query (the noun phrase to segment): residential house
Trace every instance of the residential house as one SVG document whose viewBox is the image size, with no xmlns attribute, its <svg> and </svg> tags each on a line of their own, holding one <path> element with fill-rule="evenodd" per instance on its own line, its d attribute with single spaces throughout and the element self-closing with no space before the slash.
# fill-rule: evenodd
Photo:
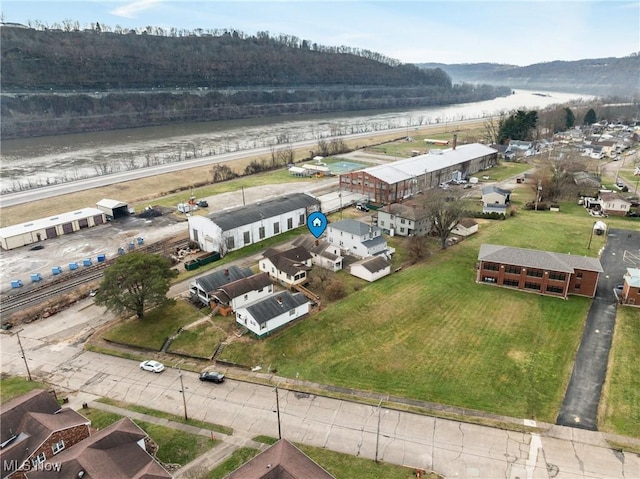
<svg viewBox="0 0 640 479">
<path fill-rule="evenodd" d="M 224 254 L 261 241 L 299 227 L 305 226 L 307 217 L 311 212 L 319 211 L 320 203 L 315 197 L 302 193 L 295 193 L 254 204 L 220 211 L 204 216 L 193 215 L 188 218 L 189 232 L 190 239 L 198 244 L 201 250 L 209 252 L 218 251 Z"/>
<path fill-rule="evenodd" d="M 295 446 L 285 439 L 280 440 L 225 477 L 225 479 L 319 479 L 333 479 L 335 478 Z"/>
<path fill-rule="evenodd" d="M 516 157 L 520 156 L 524 156 L 526 157 L 535 155 L 537 152 L 536 143 L 532 141 L 510 140 L 506 150 L 505 149 L 505 154 L 512 153 L 516 155 Z"/>
<path fill-rule="evenodd" d="M 219 310 L 224 316 L 237 309 L 270 296 L 274 290 L 269 274 L 265 272 L 242 278 L 224 285 L 210 294 L 212 300 L 210 304 L 213 310 Z"/>
<path fill-rule="evenodd" d="M 631 202 L 627 200 L 615 192 L 607 191 L 601 191 L 599 195 L 601 211 L 605 214 L 619 216 L 625 216 L 629 211 L 631 207 Z"/>
<path fill-rule="evenodd" d="M 628 268 L 623 278 L 624 280 L 622 292 L 618 292 L 621 302 L 628 305 L 640 306 L 640 268 Z"/>
<path fill-rule="evenodd" d="M 474 219 L 470 218 L 463 218 L 456 226 L 452 231 L 454 234 L 465 237 L 469 236 L 478 232 L 478 223 Z"/>
<path fill-rule="evenodd" d="M 350 273 L 354 276 L 358 277 L 367 281 L 372 282 L 385 276 L 390 274 L 391 270 L 391 263 L 385 256 L 371 256 L 352 264 L 350 267 Z"/>
<path fill-rule="evenodd" d="M 592 146 L 599 147 L 603 157 L 611 157 L 615 154 L 616 150 L 617 142 L 613 140 L 601 140 L 592 142 Z"/>
<path fill-rule="evenodd" d="M 388 249 L 386 239 L 381 235 L 382 231 L 379 227 L 369 225 L 365 223 L 350 219 L 345 219 L 327 225 L 326 240 L 331 244 L 339 248 L 347 254 L 358 257 L 363 258 L 379 254 L 389 254 L 392 252 Z"/>
<path fill-rule="evenodd" d="M 53 458 L 47 460 L 41 469 L 26 473 L 27 479 L 64 479 L 95 478 L 107 477 L 111 479 L 169 479 L 173 477 L 164 468 L 150 453 L 158 447 L 151 442 L 147 434 L 130 419 L 125 417 L 78 443 L 65 449 Z M 51 468 L 46 468 L 47 464 L 51 464 Z"/>
<path fill-rule="evenodd" d="M 405 202 L 401 203 L 394 203 L 379 209 L 377 213 L 378 217 L 377 225 L 386 233 L 391 235 L 408 236 L 426 236 L 429 232 L 431 228 L 431 223 L 427 211 L 421 206 L 414 202 Z"/>
<path fill-rule="evenodd" d="M 205 305 L 209 306 L 213 300 L 212 293 L 218 290 L 223 286 L 243 278 L 251 277 L 254 273 L 250 268 L 242 268 L 234 265 L 230 265 L 208 274 L 197 278 L 190 283 L 190 293 L 192 297 L 196 297 Z"/>
<path fill-rule="evenodd" d="M 273 249 L 268 249 L 263 253 L 263 257 L 259 262 L 259 270 L 269 274 L 272 280 L 288 287 L 308 282 L 307 272 L 311 270 L 312 264 L 312 256 L 305 248 L 298 246 L 284 251 L 280 251 Z"/>
<path fill-rule="evenodd" d="M 0 462 L 2 466 L 2 478 L 25 478 L 28 471 L 36 469 L 50 459 L 83 440 L 90 436 L 89 420 L 72 409 L 60 407 L 51 392 L 38 389 L 25 394 L 10 401 L 0 407 Z"/>
<path fill-rule="evenodd" d="M 405 200 L 419 192 L 438 187 L 439 184 L 457 178 L 466 178 L 480 171 L 494 166 L 498 160 L 498 153 L 496 149 L 477 143 L 457 146 L 455 140 L 452 148 L 443 150 L 431 150 L 429 153 L 385 164 L 373 166 L 365 169 L 345 173 L 340 175 L 340 186 L 341 190 L 360 194 L 371 202 L 386 205 Z"/>
<path fill-rule="evenodd" d="M 306 314 L 309 312 L 309 300 L 301 293 L 291 293 L 288 291 L 282 291 L 247 306 L 236 309 L 236 321 L 259 337 L 264 336 Z"/>
<path fill-rule="evenodd" d="M 292 245 L 304 248 L 311 256 L 312 264 L 335 272 L 341 270 L 343 265 L 343 258 L 340 253 L 340 248 L 333 245 L 319 238 L 314 238 L 309 235 L 303 235 L 293 240 Z"/>
<path fill-rule="evenodd" d="M 595 258 L 497 245 L 482 244 L 478 256 L 479 265 L 477 269 L 476 282 L 514 288 L 535 293 L 566 298 L 570 294 L 591 297 L 595 296 L 599 275 L 603 270 L 599 260 Z"/>
<path fill-rule="evenodd" d="M 573 173 L 574 183 L 579 186 L 588 188 L 597 189 L 601 187 L 601 183 L 600 178 L 590 173 L 582 171 L 583 172 L 577 172 Z"/>
<path fill-rule="evenodd" d="M 510 199 L 511 191 L 499 187 L 494 185 L 484 186 L 482 190 L 482 194 L 483 212 L 497 212 L 502 214 L 506 214 L 507 208 L 510 203 Z"/>
</svg>

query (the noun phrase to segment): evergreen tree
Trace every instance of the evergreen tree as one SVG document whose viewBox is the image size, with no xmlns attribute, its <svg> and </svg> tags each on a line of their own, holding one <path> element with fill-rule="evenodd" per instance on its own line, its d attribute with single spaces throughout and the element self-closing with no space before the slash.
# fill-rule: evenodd
<svg viewBox="0 0 640 479">
<path fill-rule="evenodd" d="M 570 129 L 574 127 L 575 123 L 575 116 L 571 109 L 567 107 L 566 109 L 565 107 L 566 120 L 565 125 L 567 129 Z"/>
<path fill-rule="evenodd" d="M 585 115 L 584 119 L 583 124 L 588 125 L 590 125 L 596 122 L 597 120 L 595 111 L 593 109 L 589 109 Z"/>
</svg>

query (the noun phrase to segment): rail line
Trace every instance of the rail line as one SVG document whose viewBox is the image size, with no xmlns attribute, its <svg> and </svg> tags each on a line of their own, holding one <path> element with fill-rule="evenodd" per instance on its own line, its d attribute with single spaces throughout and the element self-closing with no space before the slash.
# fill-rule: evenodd
<svg viewBox="0 0 640 479">
<path fill-rule="evenodd" d="M 75 270 L 71 272 L 55 276 L 50 279 L 35 283 L 20 289 L 11 290 L 8 294 L 3 294 L 0 298 L 0 316 L 14 311 L 38 305 L 47 300 L 73 290 L 80 286 L 100 280 L 106 268 L 117 260 L 117 256 L 94 265 Z M 158 253 L 164 250 L 168 251 L 187 246 L 189 238 L 182 238 L 170 242 L 160 241 L 143 246 L 135 250 L 150 253 Z"/>
</svg>

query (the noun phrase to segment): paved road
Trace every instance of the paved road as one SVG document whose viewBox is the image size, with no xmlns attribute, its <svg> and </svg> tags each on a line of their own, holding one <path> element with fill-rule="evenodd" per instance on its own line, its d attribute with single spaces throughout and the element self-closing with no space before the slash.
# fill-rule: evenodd
<svg viewBox="0 0 640 479">
<path fill-rule="evenodd" d="M 508 431 L 419 415 L 383 408 L 279 389 L 279 398 L 283 436 L 289 440 L 371 459 L 375 458 L 378 443 L 378 458 L 384 462 L 434 470 L 448 478 L 543 478 L 576 479 L 631 478 L 640 476 L 640 456 L 613 451 L 606 446 L 604 434 L 575 428 L 538 424 L 546 432 L 535 434 Z M 47 320 L 25 325 L 20 334 L 32 375 L 56 385 L 57 389 L 80 395 L 87 401 L 103 396 L 180 415 L 184 413 L 178 371 L 170 368 L 158 375 L 141 371 L 135 361 L 84 351 L 82 341 L 97 327 L 112 318 L 87 299 L 66 311 Z M 239 438 L 250 438 L 260 434 L 277 436 L 276 397 L 274 388 L 231 379 L 222 385 L 202 384 L 195 373 L 184 373 L 184 379 L 188 412 L 191 417 L 232 427 Z M 17 375 L 25 375 L 25 366 L 15 336 L 0 334 L 2 372 Z"/>
<path fill-rule="evenodd" d="M 593 430 L 597 430 L 597 413 L 603 385 L 606 377 L 608 358 L 615 326 L 616 310 L 616 298 L 613 290 L 616 284 L 620 284 L 627 267 L 640 267 L 626 252 L 632 252 L 636 261 L 640 254 L 640 231 L 610 229 L 608 233 L 606 246 L 600 258 L 604 271 L 599 278 L 596 295 L 588 314 L 581 342 L 577 354 L 572 374 L 556 424 Z"/>
</svg>

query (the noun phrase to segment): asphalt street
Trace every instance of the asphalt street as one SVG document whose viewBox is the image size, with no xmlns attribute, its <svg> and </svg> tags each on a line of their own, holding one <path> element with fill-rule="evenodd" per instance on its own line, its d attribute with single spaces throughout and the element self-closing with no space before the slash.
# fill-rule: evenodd
<svg viewBox="0 0 640 479">
<path fill-rule="evenodd" d="M 390 463 L 433 470 L 449 478 L 544 478 L 591 479 L 640 477 L 640 456 L 616 451 L 609 448 L 602 433 L 573 428 L 522 421 L 527 425 L 539 427 L 541 432 L 536 434 L 509 431 L 437 418 L 310 394 L 302 394 L 279 387 L 282 434 L 289 440 L 366 458 L 379 460 Z M 97 354 L 83 349 L 83 340 L 97 328 L 114 318 L 87 299 L 60 314 L 43 321 L 24 325 L 20 335 L 32 376 L 55 385 L 59 392 L 86 402 L 102 396 L 181 415 L 184 411 L 178 370 L 170 368 L 159 374 L 140 371 L 137 361 Z M 189 417 L 232 427 L 236 438 L 250 438 L 261 434 L 277 437 L 276 391 L 273 387 L 230 379 L 221 385 L 200 382 L 195 373 L 185 372 L 183 377 Z M 15 335 L 3 333 L 0 337 L 2 373 L 26 376 L 26 368 Z"/>
<path fill-rule="evenodd" d="M 600 276 L 595 297 L 588 314 L 570 380 L 556 424 L 593 430 L 597 430 L 597 413 L 603 385 L 606 377 L 608 359 L 615 326 L 617 302 L 614 290 L 616 285 L 621 283 L 627 267 L 640 267 L 640 231 L 612 229 L 608 231 L 606 245 L 600 257 L 600 261 L 604 271 Z"/>
</svg>

